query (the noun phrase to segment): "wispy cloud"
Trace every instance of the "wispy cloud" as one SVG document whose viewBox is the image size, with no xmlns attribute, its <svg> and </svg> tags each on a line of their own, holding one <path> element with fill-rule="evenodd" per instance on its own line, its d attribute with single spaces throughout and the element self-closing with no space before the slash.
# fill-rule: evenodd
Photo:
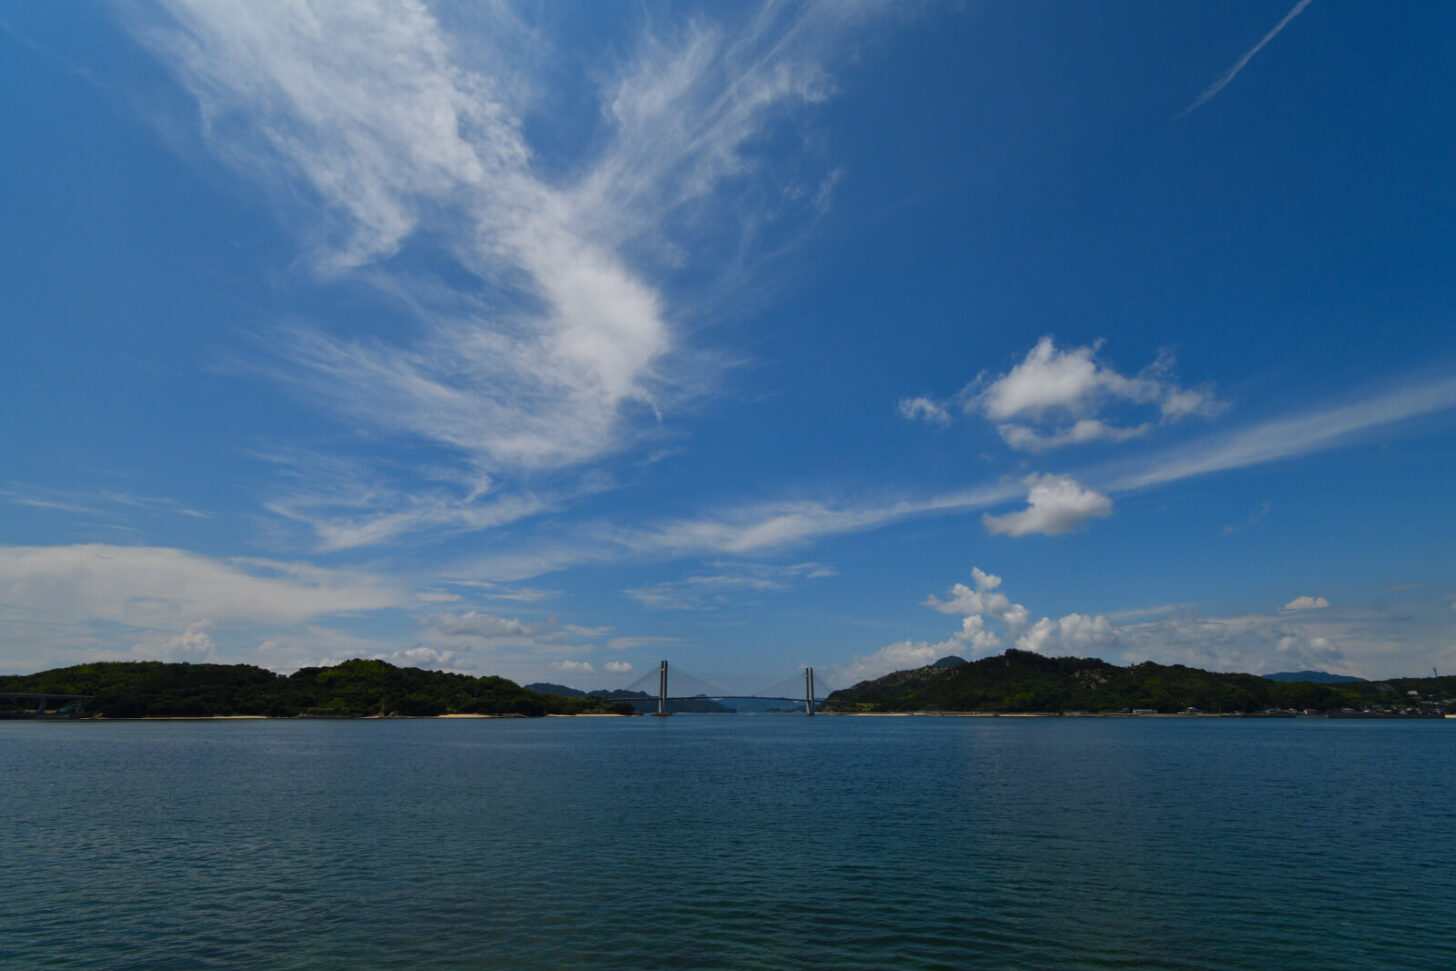
<svg viewBox="0 0 1456 971">
<path fill-rule="evenodd" d="M 210 144 L 242 174 L 287 191 L 296 209 L 300 185 L 313 197 L 316 265 L 330 275 L 362 270 L 415 315 L 390 336 L 363 339 L 310 324 L 285 325 L 277 334 L 275 364 L 256 366 L 332 411 L 404 438 L 440 447 L 489 486 L 460 498 L 407 494 L 380 498 L 350 517 L 322 518 L 295 494 L 277 498 L 271 511 L 311 523 L 326 550 L 384 543 L 421 528 L 483 529 L 542 511 L 540 496 L 511 496 L 512 476 L 576 468 L 620 452 L 653 431 L 676 401 L 697 391 L 697 380 L 682 380 L 688 359 L 661 280 L 704 253 L 699 224 L 725 215 L 715 196 L 729 179 L 741 182 L 757 163 L 745 146 L 795 107 L 824 101 L 834 89 L 824 64 L 841 33 L 873 13 L 880 4 L 764 4 L 733 26 L 698 20 L 679 32 L 644 32 L 633 55 L 601 84 L 601 136 L 589 158 L 542 159 L 528 139 L 521 119 L 541 94 L 552 48 L 503 3 L 474 9 L 471 37 L 450 36 L 424 4 L 410 0 L 302 4 L 278 0 L 236 6 L 169 0 L 166 19 L 136 27 L 197 101 Z M 387 261 L 411 245 L 448 259 L 463 273 L 421 280 Z M 801 202 L 807 212 L 826 204 L 822 192 Z"/>
<path fill-rule="evenodd" d="M 1277 418 L 1227 433 L 1208 436 L 1159 453 L 1137 464 L 1132 471 L 1110 476 L 1107 485 L 1112 491 L 1127 491 L 1160 485 L 1204 474 L 1289 459 L 1349 443 L 1364 433 L 1412 418 L 1456 407 L 1456 378 L 1444 377 L 1412 381 L 1403 387 L 1345 403 L 1314 408 L 1292 416 Z"/>
<path fill-rule="evenodd" d="M 656 524 L 626 527 L 598 522 L 573 525 L 570 537 L 553 541 L 540 535 L 526 548 L 503 550 L 461 566 L 460 571 L 504 581 L 517 580 L 586 563 L 671 559 L 711 555 L 762 555 L 789 549 L 834 536 L 871 530 L 918 517 L 981 510 L 1024 494 L 1024 487 L 1014 483 L 998 483 L 988 486 L 890 502 L 832 503 L 810 499 L 752 504 Z"/>
<path fill-rule="evenodd" d="M 727 568 L 711 574 L 698 574 L 624 591 L 628 596 L 650 609 L 669 610 L 713 609 L 741 602 L 745 595 L 788 592 L 793 589 L 795 582 L 807 579 L 818 579 L 835 575 L 832 569 L 816 563 L 804 563 L 785 566 L 761 564 L 719 564 Z"/>
<path fill-rule="evenodd" d="M 983 511 L 1025 496 L 1027 509 L 988 517 L 990 528 L 1012 535 L 1066 532 L 1091 519 L 1111 513 L 1113 496 L 1217 472 L 1298 457 L 1358 441 L 1361 435 L 1404 420 L 1456 407 L 1456 378 L 1411 378 L 1401 388 L 1209 435 L 1153 452 L 1133 461 L 1085 468 L 1071 476 L 1043 475 L 890 502 L 793 500 L 754 503 L 653 524 L 625 526 L 598 522 L 574 524 L 569 539 L 538 535 L 529 548 L 503 549 L 459 568 L 461 572 L 497 581 L 522 579 L 585 563 L 672 559 L 710 555 L 758 555 L 806 546 L 829 537 L 874 530 L 911 519 Z"/>
<path fill-rule="evenodd" d="M 1286 15 L 1250 49 L 1233 64 L 1224 74 L 1205 90 L 1191 103 L 1179 113 L 1179 117 L 1189 114 L 1200 107 L 1215 96 L 1232 81 L 1257 53 L 1275 37 L 1296 17 L 1307 7 L 1312 0 L 1299 0 Z"/>
<path fill-rule="evenodd" d="M 211 513 L 191 508 L 172 498 L 153 496 L 140 496 L 108 489 L 92 490 L 58 490 L 12 482 L 9 489 L 0 489 L 0 502 L 30 507 L 85 514 L 114 515 L 123 510 L 144 511 L 153 514 L 165 513 L 196 519 L 212 519 Z"/>
</svg>

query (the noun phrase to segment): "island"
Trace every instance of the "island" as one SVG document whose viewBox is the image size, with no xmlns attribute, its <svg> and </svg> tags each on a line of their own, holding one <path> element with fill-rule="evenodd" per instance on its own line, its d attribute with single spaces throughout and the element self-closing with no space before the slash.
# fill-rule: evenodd
<svg viewBox="0 0 1456 971">
<path fill-rule="evenodd" d="M 602 714 L 633 715 L 636 709 L 625 701 L 591 696 L 573 697 L 533 692 L 501 677 L 468 675 L 395 666 L 381 660 L 352 659 L 333 666 L 303 668 L 286 676 L 256 666 L 154 662 L 99 662 L 76 665 L 29 675 L 0 676 L 0 694 L 90 696 L 85 705 L 86 716 L 107 718 L 268 716 L 273 717 L 419 717 L 457 715 L 527 716 Z M 23 707 L 9 713 L 25 714 Z"/>
<path fill-rule="evenodd" d="M 1179 665 L 1163 665 L 1150 661 L 1123 667 L 1096 658 L 1050 657 L 1013 649 L 971 662 L 949 657 L 924 667 L 897 672 L 831 693 L 819 710 L 836 714 L 921 712 L 1015 714 L 1236 714 L 1254 716 L 1328 715 L 1338 717 L 1430 717 L 1456 711 L 1456 676 L 1378 680 L 1278 680 L 1250 674 L 1212 672 Z"/>
</svg>

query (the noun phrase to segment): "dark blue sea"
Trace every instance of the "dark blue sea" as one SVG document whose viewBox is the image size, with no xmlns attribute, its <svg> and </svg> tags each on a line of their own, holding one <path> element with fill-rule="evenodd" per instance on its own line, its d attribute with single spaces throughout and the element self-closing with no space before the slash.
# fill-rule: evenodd
<svg viewBox="0 0 1456 971">
<path fill-rule="evenodd" d="M 917 968 L 1010 967 L 1456 967 L 1456 722 L 1198 719 L 914 718 L 682 715 L 668 719 L 253 721 L 0 723 L 0 963 L 7 967 L 164 968 L 508 967 Z"/>
</svg>

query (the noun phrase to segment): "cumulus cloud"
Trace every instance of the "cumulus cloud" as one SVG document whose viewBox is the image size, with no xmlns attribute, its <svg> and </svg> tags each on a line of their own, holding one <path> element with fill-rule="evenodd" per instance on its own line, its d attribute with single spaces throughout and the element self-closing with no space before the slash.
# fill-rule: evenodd
<svg viewBox="0 0 1456 971">
<path fill-rule="evenodd" d="M 1105 615 L 1068 614 L 1057 621 L 1044 617 L 1031 623 L 1029 609 L 1013 601 L 1001 590 L 1002 578 L 973 566 L 972 585 L 955 583 L 945 598 L 929 596 L 921 604 L 943 613 L 962 616 L 961 629 L 938 642 L 904 640 L 887 646 L 871 654 L 859 657 L 836 672 L 842 683 L 853 683 L 899 670 L 924 666 L 949 654 L 984 656 L 1001 648 L 1007 642 L 1019 650 L 1048 654 L 1058 651 L 1091 653 L 1115 649 L 1119 644 L 1116 630 Z M 1004 626 L 1004 632 L 999 634 L 987 626 L 987 618 Z"/>
<path fill-rule="evenodd" d="M 1284 605 L 1282 609 L 1286 611 L 1297 611 L 1327 608 L 1331 605 L 1324 597 L 1314 597 L 1303 595 L 1295 598 Z"/>
<path fill-rule="evenodd" d="M 1026 509 L 997 516 L 984 514 L 981 521 L 991 533 L 1016 537 L 1034 534 L 1053 536 L 1068 533 L 1081 527 L 1088 519 L 1111 516 L 1112 502 L 1107 496 L 1083 487 L 1068 475 L 1034 474 L 1022 480 L 1029 488 Z"/>
<path fill-rule="evenodd" d="M 1090 616 L 1073 613 L 1060 618 L 1058 622 L 1058 631 L 1062 646 L 1069 651 L 1081 652 L 1103 648 L 1114 643 L 1116 635 L 1108 618 L 1103 615 Z"/>
<path fill-rule="evenodd" d="M 945 424 L 950 421 L 950 406 L 957 405 L 964 414 L 981 416 L 995 423 L 998 433 L 1012 449 L 1033 452 L 1096 441 L 1123 441 L 1141 436 L 1155 427 L 1197 414 L 1208 415 L 1222 407 L 1210 391 L 1184 388 L 1172 377 L 1173 355 L 1165 349 L 1152 364 L 1129 378 L 1097 358 L 1099 344 L 1058 350 L 1051 336 L 1045 336 L 1007 373 L 997 376 L 982 374 L 948 402 L 926 397 L 903 399 L 898 406 L 902 417 Z M 1103 413 L 1114 409 L 1128 421 L 1113 421 Z"/>
<path fill-rule="evenodd" d="M 633 672 L 634 667 L 630 662 L 616 661 L 609 661 L 603 664 L 603 671 L 610 674 L 621 675 L 626 675 Z"/>
<path fill-rule="evenodd" d="M 590 674 L 595 672 L 595 668 L 589 661 L 575 660 L 559 660 L 551 662 L 551 667 L 558 672 L 569 674 Z"/>
<path fill-rule="evenodd" d="M 1006 624 L 1013 629 L 1024 625 L 1029 617 L 1025 606 L 1014 603 L 1003 593 L 996 591 L 1002 581 L 1001 577 L 984 572 L 979 567 L 972 567 L 973 588 L 958 582 L 951 587 L 949 597 L 943 600 L 932 595 L 921 603 L 943 613 L 968 616 L 987 615 Z"/>
</svg>

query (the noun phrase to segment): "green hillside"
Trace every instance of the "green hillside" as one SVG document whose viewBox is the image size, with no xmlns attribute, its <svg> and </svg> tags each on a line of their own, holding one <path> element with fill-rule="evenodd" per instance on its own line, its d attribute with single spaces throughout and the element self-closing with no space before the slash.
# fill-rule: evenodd
<svg viewBox="0 0 1456 971">
<path fill-rule="evenodd" d="M 540 716 L 549 714 L 632 713 L 632 706 L 600 698 L 573 698 L 533 693 L 506 679 L 395 667 L 383 661 L 355 659 L 330 667 L 309 667 L 286 677 L 255 666 L 150 662 L 97 662 L 21 676 L 0 676 L 0 692 L 42 692 L 94 695 L 86 713 L 115 717 L 200 717 L 217 715 L 332 716 L 480 714 Z"/>
<path fill-rule="evenodd" d="M 1116 712 L 1144 709 L 1168 714 L 1194 708 L 1210 713 L 1257 712 L 1273 709 L 1332 711 L 1456 709 L 1456 677 L 1325 684 L 1274 681 L 1249 674 L 1218 673 L 1177 665 L 1165 666 L 1150 661 L 1124 668 L 1096 658 L 1049 657 L 1011 649 L 1004 654 L 948 667 L 933 666 L 898 672 L 830 694 L 822 709 L 839 712 L 962 711 L 1019 713 L 1036 712 Z"/>
</svg>

